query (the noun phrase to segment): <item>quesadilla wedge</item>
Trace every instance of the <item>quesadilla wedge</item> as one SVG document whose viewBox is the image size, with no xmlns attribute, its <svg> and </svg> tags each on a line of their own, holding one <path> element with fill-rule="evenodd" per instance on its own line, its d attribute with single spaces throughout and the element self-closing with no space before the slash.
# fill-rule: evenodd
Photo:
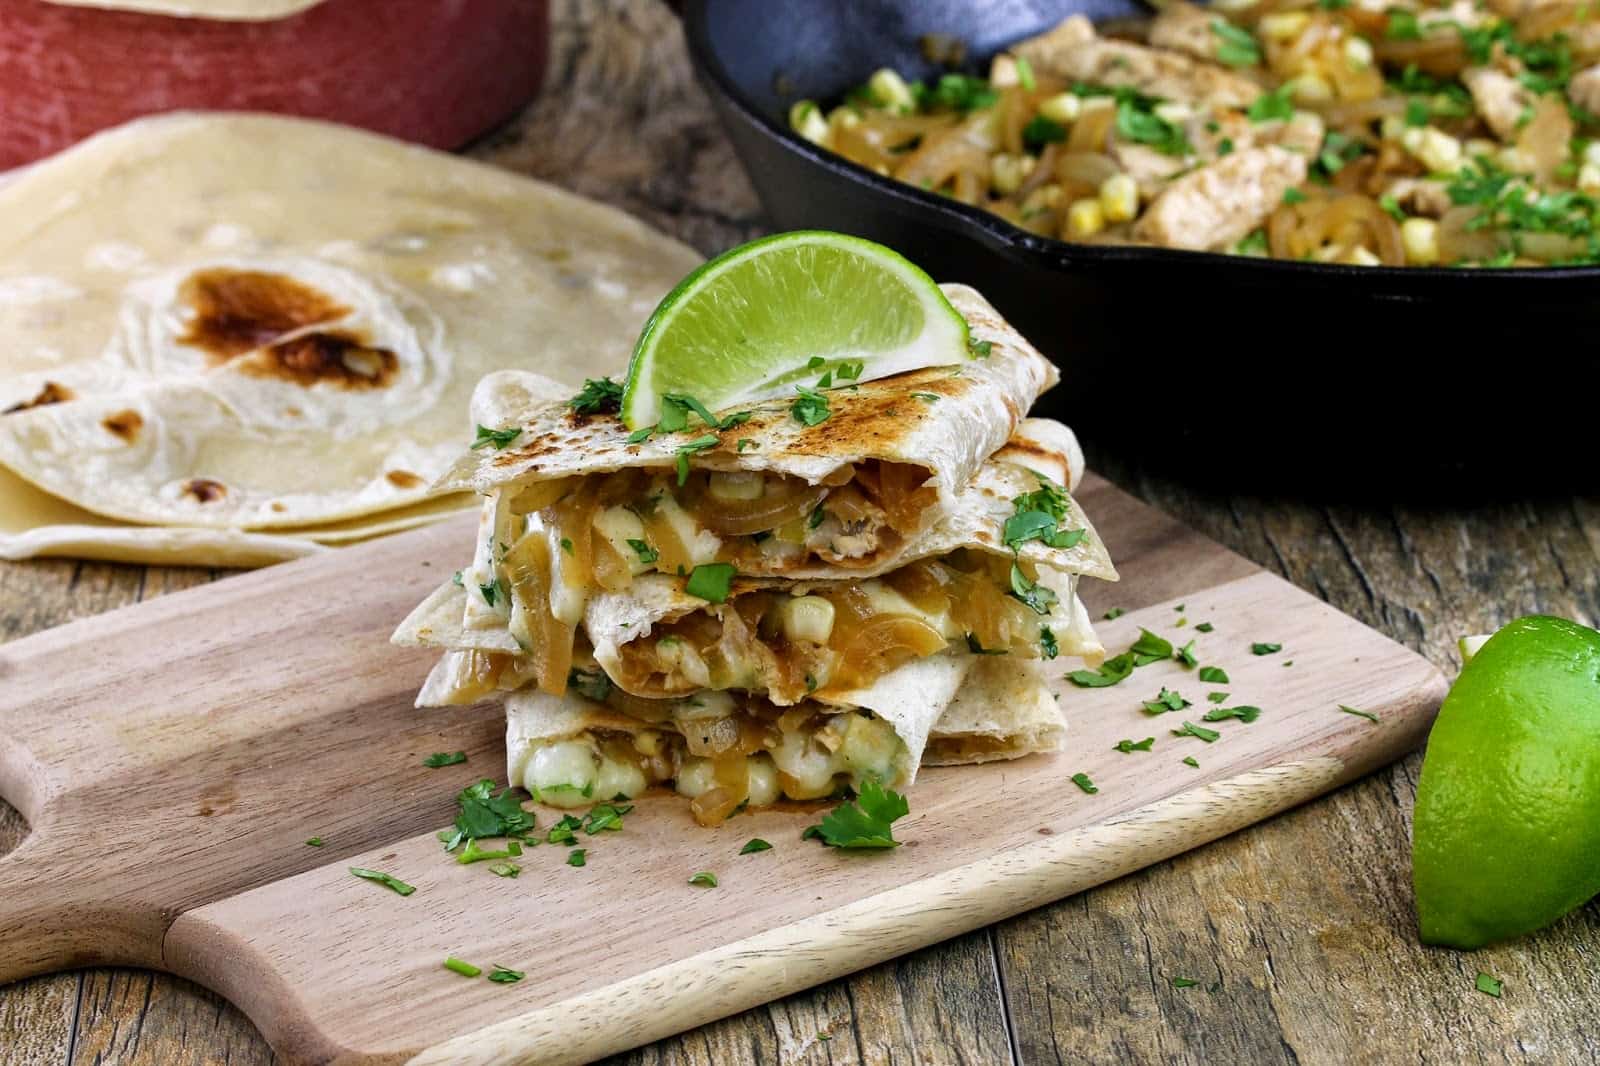
<svg viewBox="0 0 1600 1066">
<path fill-rule="evenodd" d="M 1029 658 L 1064 653 L 1096 662 L 1104 654 L 1075 592 L 1079 576 L 1117 577 L 1100 540 L 1056 480 L 1071 482 L 1077 443 L 1066 426 L 1031 418 L 960 493 L 941 520 L 906 546 L 892 569 L 861 574 L 835 569 L 828 578 L 795 581 L 773 576 L 732 576 L 718 590 L 695 584 L 705 565 L 674 572 L 653 545 L 663 542 L 627 504 L 596 509 L 586 541 L 575 522 L 543 513 L 505 518 L 505 490 L 486 502 L 478 563 L 420 605 L 396 632 L 396 641 L 479 651 L 512 660 L 487 659 L 478 671 L 536 684 L 552 695 L 564 692 L 575 649 L 589 650 L 614 684 L 635 697 L 662 699 L 708 689 L 757 692 L 781 706 L 862 687 L 907 661 L 950 652 L 1007 653 Z M 582 566 L 604 554 L 630 562 L 605 571 L 615 588 L 584 579 Z M 624 522 L 638 525 L 618 533 L 612 528 Z"/>
<path fill-rule="evenodd" d="M 939 748 L 950 762 L 959 750 L 942 739 L 939 715 L 960 698 L 979 706 L 1009 700 L 1002 712 L 1012 719 L 1002 727 L 1015 742 L 1008 750 L 993 742 L 985 747 L 984 758 L 1007 758 L 1058 748 L 1065 727 L 1042 681 L 1024 662 L 947 657 L 908 664 L 846 702 L 807 701 L 784 709 L 760 699 L 713 692 L 673 701 L 618 700 L 616 690 L 593 687 L 603 675 L 587 675 L 573 687 L 588 694 L 557 696 L 523 689 L 507 700 L 508 779 L 551 806 L 575 806 L 637 795 L 651 787 L 666 786 L 691 799 L 692 814 L 702 825 L 716 825 L 742 807 L 768 807 L 782 799 L 818 800 L 871 778 L 893 788 L 911 784 L 926 749 Z M 965 743 L 959 733 L 950 743 Z"/>
</svg>

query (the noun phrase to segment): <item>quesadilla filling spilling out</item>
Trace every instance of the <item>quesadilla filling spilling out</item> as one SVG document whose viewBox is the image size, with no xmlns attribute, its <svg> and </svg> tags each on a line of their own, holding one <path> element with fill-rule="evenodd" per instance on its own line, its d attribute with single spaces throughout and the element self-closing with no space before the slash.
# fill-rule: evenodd
<svg viewBox="0 0 1600 1066">
<path fill-rule="evenodd" d="M 509 751 L 513 782 L 551 806 L 568 807 L 638 795 L 652 787 L 668 786 L 691 800 L 691 811 L 700 824 L 716 825 L 743 807 L 768 807 L 781 800 L 821 800 L 870 779 L 899 783 L 909 776 L 910 752 L 892 726 L 868 710 L 809 701 L 783 708 L 763 699 L 724 692 L 705 692 L 679 700 L 641 701 L 611 689 L 601 704 L 608 711 L 591 714 L 585 727 L 565 736 L 526 738 Z M 578 684 L 595 695 L 594 685 L 607 688 L 603 675 L 584 675 Z"/>
</svg>

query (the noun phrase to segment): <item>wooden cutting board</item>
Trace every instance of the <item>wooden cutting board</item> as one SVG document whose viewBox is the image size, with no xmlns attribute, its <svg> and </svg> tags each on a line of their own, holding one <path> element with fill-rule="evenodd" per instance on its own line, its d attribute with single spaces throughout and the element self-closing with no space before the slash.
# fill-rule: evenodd
<svg viewBox="0 0 1600 1066">
<path fill-rule="evenodd" d="M 1115 688 L 1057 687 L 1071 722 L 1069 753 L 981 767 L 925 771 L 909 794 L 913 814 L 895 827 L 905 846 L 883 854 L 838 853 L 798 838 L 815 815 L 775 811 L 737 817 L 717 831 L 696 828 L 678 798 L 645 797 L 620 832 L 585 839 L 587 866 L 567 866 L 567 847 L 530 848 L 515 880 L 451 861 L 433 835 L 453 818 L 455 791 L 482 776 L 504 779 L 503 725 L 497 707 L 417 711 L 410 706 L 431 656 L 387 645 L 394 623 L 468 556 L 473 517 L 121 609 L 0 647 L 0 793 L 27 817 L 33 833 L 0 864 L 0 981 L 81 964 L 124 964 L 168 969 L 218 990 L 245 1010 L 288 1063 L 572 1063 L 642 1044 L 1043 904 L 1214 839 L 1327 791 L 1419 745 L 1447 684 L 1422 658 L 1092 477 L 1078 496 L 1116 556 L 1124 581 L 1085 590 L 1095 616 L 1116 605 L 1129 613 L 1098 627 L 1109 649 L 1124 650 L 1143 625 L 1180 643 L 1194 638 L 1201 663 L 1224 667 L 1230 683 L 1206 686 L 1176 661 L 1149 665 Z M 1256 722 L 1222 721 L 1215 743 L 1170 734 L 1185 719 L 1198 723 L 1215 688 L 1263 710 Z M 527 971 L 520 984 L 467 980 L 441 968 L 446 955 Z M 348 866 L 378 867 L 418 887 L 408 898 L 349 875 Z M 1154 718 L 1140 708 L 1164 686 L 1182 691 L 1196 706 Z M 427 770 L 424 755 L 461 749 L 468 764 Z M 1113 745 L 1151 736 L 1154 750 L 1123 755 Z M 758 835 L 774 849 L 741 857 L 740 845 Z M 720 888 L 687 884 L 702 869 L 716 872 Z M 1069 778 L 1081 770 L 1100 790 L 1086 795 Z M 1281 653 L 1254 656 L 1252 642 L 1281 642 Z M 1339 711 L 1340 703 L 1377 714 L 1378 723 Z"/>
</svg>

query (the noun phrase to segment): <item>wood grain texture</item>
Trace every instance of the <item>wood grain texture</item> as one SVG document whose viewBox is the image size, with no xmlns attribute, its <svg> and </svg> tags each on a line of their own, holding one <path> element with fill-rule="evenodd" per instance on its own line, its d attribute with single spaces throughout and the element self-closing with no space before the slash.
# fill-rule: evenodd
<svg viewBox="0 0 1600 1066">
<path fill-rule="evenodd" d="M 557 848 L 536 850 L 513 882 L 443 857 L 433 831 L 448 823 L 454 791 L 503 764 L 499 708 L 413 710 L 409 704 L 434 655 L 387 645 L 387 631 L 460 560 L 473 539 L 474 516 L 103 615 L 0 647 L 0 786 L 33 825 L 32 836 L 0 862 L 0 979 L 86 962 L 160 965 L 216 989 L 244 1009 L 291 1062 L 576 1062 L 661 1037 L 1073 893 L 1302 802 L 1417 745 L 1442 694 L 1442 677 L 1415 655 L 1091 477 L 1077 496 L 1109 542 L 1123 544 L 1140 579 L 1116 591 L 1130 612 L 1100 628 L 1111 647 L 1128 646 L 1144 627 L 1179 634 L 1177 598 L 1218 627 L 1195 638 L 1204 661 L 1226 665 L 1236 699 L 1265 707 L 1259 722 L 1221 724 L 1216 744 L 1169 737 L 1176 721 L 1205 713 L 1197 673 L 1168 658 L 1118 688 L 1078 689 L 1054 672 L 1056 697 L 1072 709 L 1069 753 L 976 769 L 924 770 L 898 853 L 861 859 L 798 843 L 807 815 L 760 811 L 717 833 L 694 827 L 680 801 L 640 803 L 623 836 L 583 841 L 594 851 L 585 870 L 567 868 Z M 535 980 L 485 993 L 440 968 L 448 954 L 530 970 Z M 1159 686 L 1188 688 L 1198 707 L 1154 721 L 1139 706 Z M 418 888 L 405 902 L 347 873 L 350 864 L 392 872 Z M 574 1035 L 569 1018 L 592 1002 L 606 1002 L 608 1025 Z M 430 751 L 466 750 L 469 764 L 429 771 L 420 759 Z M 1161 735 L 1155 751 L 1129 756 L 1112 750 L 1124 735 Z M 1251 637 L 1270 627 L 1286 647 L 1282 656 L 1250 655 Z M 737 845 L 752 834 L 775 841 L 775 851 L 734 862 Z M 711 893 L 686 886 L 689 871 L 717 868 L 724 887 Z M 1340 699 L 1378 712 L 1374 723 L 1337 713 Z M 1091 774 L 1101 791 L 1089 797 L 1068 782 L 1076 770 Z M 62 671 L 60 663 L 94 661 L 93 670 Z"/>
<path fill-rule="evenodd" d="M 1592 905 L 1546 933 L 1469 957 L 1417 947 L 1411 907 L 1407 834 L 1418 760 L 1414 757 L 1317 802 L 1177 859 L 1000 924 L 619 1057 L 616 1064 L 987 1063 L 1007 1060 L 1002 1032 L 1025 1062 L 1185 1062 L 1226 1060 L 1316 1063 L 1594 1062 L 1595 959 L 1600 957 L 1600 909 Z M 1197 490 L 1097 448 L 1088 440 L 1092 466 L 1202 532 L 1453 669 L 1455 638 L 1536 610 L 1600 622 L 1600 512 L 1594 499 L 1524 499 L 1515 483 L 1485 486 L 1483 500 L 1428 507 L 1354 501 L 1331 506 L 1294 495 L 1246 499 Z M 691 78 L 673 20 L 654 0 L 559 0 L 554 6 L 554 53 L 546 95 L 474 153 L 620 205 L 711 253 L 762 231 L 757 203 Z M 0 986 L 0 1064 L 70 1063 L 267 1062 L 271 1055 L 239 1012 L 182 980 L 120 970 L 94 970 Z M 55 562 L 0 564 L 0 641 L 137 600 L 211 575 Z M 1470 987 L 1479 966 L 1507 980 L 1504 1000 L 1491 1002 Z M 1162 989 L 1162 974 L 1201 976 L 1209 967 L 1224 988 Z M 98 997 L 106 1009 L 87 1009 L 78 988 L 92 982 L 152 993 Z M 1311 426 L 1303 442 L 1263 442 L 1264 447 L 1328 447 L 1335 438 Z M 1404 426 L 1366 428 L 1393 436 L 1402 463 Z M 135 1029 L 142 1035 L 133 1047 L 112 1037 Z"/>
</svg>

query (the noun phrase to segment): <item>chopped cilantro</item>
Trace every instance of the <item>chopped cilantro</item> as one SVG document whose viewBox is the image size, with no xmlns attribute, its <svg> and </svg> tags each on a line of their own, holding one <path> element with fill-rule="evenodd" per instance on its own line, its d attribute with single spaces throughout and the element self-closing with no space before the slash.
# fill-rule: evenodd
<svg viewBox="0 0 1600 1066">
<path fill-rule="evenodd" d="M 736 575 L 734 565 L 726 563 L 709 563 L 697 565 L 689 575 L 684 589 L 687 594 L 714 603 L 724 603 L 728 598 L 733 580 Z"/>
<path fill-rule="evenodd" d="M 864 361 L 843 361 L 835 369 L 836 377 L 841 381 L 857 381 L 864 370 Z"/>
<path fill-rule="evenodd" d="M 1231 137 L 1223 137 L 1218 142 L 1216 148 L 1217 154 L 1219 158 L 1232 154 L 1235 149 L 1235 144 Z"/>
<path fill-rule="evenodd" d="M 1195 987 L 1201 983 L 1195 980 L 1180 976 L 1172 976 L 1171 981 L 1172 986 L 1179 989 Z"/>
<path fill-rule="evenodd" d="M 1478 991 L 1495 998 L 1502 998 L 1503 982 L 1480 970 L 1475 977 L 1475 986 Z"/>
<path fill-rule="evenodd" d="M 1203 633 L 1211 633 L 1214 629 L 1214 625 L 1209 622 L 1203 622 L 1195 626 L 1196 630 Z"/>
<path fill-rule="evenodd" d="M 1013 562 L 1010 569 L 1010 588 L 1011 594 L 1039 615 L 1048 616 L 1058 603 L 1058 595 L 1054 590 L 1028 577 L 1017 562 Z"/>
<path fill-rule="evenodd" d="M 1262 656 L 1275 653 L 1282 650 L 1282 645 L 1278 643 L 1260 642 L 1254 642 L 1251 647 L 1252 653 L 1258 656 Z"/>
<path fill-rule="evenodd" d="M 1215 703 L 1219 704 L 1226 701 L 1231 694 L 1223 690 L 1218 692 L 1213 692 L 1208 694 L 1207 698 L 1209 702 Z"/>
<path fill-rule="evenodd" d="M 461 569 L 454 572 L 451 583 L 458 587 L 463 587 L 462 573 Z"/>
<path fill-rule="evenodd" d="M 819 503 L 813 510 L 808 518 L 807 527 L 810 531 L 818 528 L 826 518 L 826 511 Z"/>
<path fill-rule="evenodd" d="M 970 352 L 977 358 L 987 358 L 991 355 L 992 349 L 992 342 L 987 340 L 969 340 L 968 345 Z"/>
<path fill-rule="evenodd" d="M 464 840 L 506 837 L 524 837 L 535 828 L 534 816 L 521 808 L 521 803 L 507 788 L 496 795 L 493 791 L 493 782 L 487 778 L 481 780 L 457 793 L 458 813 L 454 823 L 456 831 L 454 838 L 447 850 L 452 850 Z"/>
<path fill-rule="evenodd" d="M 1057 639 L 1050 626 L 1045 625 L 1040 627 L 1040 642 L 1042 655 L 1045 660 L 1053 660 L 1059 656 L 1059 647 Z"/>
<path fill-rule="evenodd" d="M 1205 666 L 1200 669 L 1198 676 L 1199 680 L 1204 683 L 1225 684 L 1229 683 L 1230 679 L 1226 672 L 1221 668 L 1213 666 Z"/>
<path fill-rule="evenodd" d="M 655 431 L 656 427 L 644 427 L 634 431 L 626 438 L 626 444 L 638 444 L 650 438 Z"/>
<path fill-rule="evenodd" d="M 737 451 L 742 452 L 747 450 L 760 448 L 758 442 L 751 438 L 739 438 L 737 442 Z"/>
<path fill-rule="evenodd" d="M 1398 222 L 1405 222 L 1407 215 L 1393 194 L 1385 193 L 1380 196 L 1378 200 L 1380 207 L 1388 214 Z"/>
<path fill-rule="evenodd" d="M 1236 254 L 1249 256 L 1264 257 L 1269 254 L 1269 243 L 1265 231 L 1261 229 L 1256 229 L 1234 244 L 1232 251 Z"/>
<path fill-rule="evenodd" d="M 1104 620 L 1115 620 L 1127 612 L 1119 607 L 1113 607 L 1104 614 Z"/>
<path fill-rule="evenodd" d="M 605 411 L 614 412 L 619 410 L 623 392 L 622 385 L 607 378 L 587 379 L 578 394 L 567 402 L 573 413 L 586 414 L 600 413 Z"/>
<path fill-rule="evenodd" d="M 521 867 L 513 863 L 507 862 L 497 862 L 489 867 L 490 872 L 498 876 L 506 878 L 515 878 L 521 873 Z"/>
<path fill-rule="evenodd" d="M 1088 794 L 1096 794 L 1099 790 L 1097 786 L 1091 780 L 1087 773 L 1080 772 L 1072 775 L 1071 780 L 1084 792 Z"/>
<path fill-rule="evenodd" d="M 1340 704 L 1339 708 L 1342 712 L 1367 719 L 1375 723 L 1381 722 L 1379 716 L 1373 713 L 1345 705 Z"/>
<path fill-rule="evenodd" d="M 826 420 L 830 414 L 828 398 L 818 391 L 801 386 L 796 386 L 798 395 L 793 402 L 790 409 L 792 415 L 796 420 L 809 427 L 817 425 Z"/>
<path fill-rule="evenodd" d="M 586 864 L 586 849 L 582 848 L 573 848 L 569 853 L 566 864 L 573 867 L 584 867 Z"/>
<path fill-rule="evenodd" d="M 641 563 L 646 564 L 656 562 L 659 558 L 659 552 L 643 540 L 629 538 L 627 543 L 636 553 Z"/>
<path fill-rule="evenodd" d="M 1219 17 L 1211 21 L 1211 30 L 1218 40 L 1214 55 L 1218 61 L 1228 65 L 1240 67 L 1251 66 L 1261 62 L 1262 58 L 1259 44 L 1250 32 Z"/>
<path fill-rule="evenodd" d="M 574 545 L 570 538 L 566 537 L 561 537 L 559 541 L 559 546 L 564 553 L 571 555 L 574 553 Z"/>
<path fill-rule="evenodd" d="M 1250 121 L 1258 123 L 1274 120 L 1287 120 L 1293 117 L 1294 112 L 1293 97 L 1294 83 L 1290 81 L 1276 90 L 1265 92 L 1248 106 L 1246 113 Z"/>
<path fill-rule="evenodd" d="M 689 456 L 697 452 L 712 448 L 718 443 L 719 439 L 715 434 L 707 434 L 681 445 L 676 451 L 676 462 L 677 484 L 681 486 L 687 483 L 689 472 Z"/>
<path fill-rule="evenodd" d="M 1067 679 L 1077 686 L 1091 688 L 1108 687 L 1119 683 L 1131 675 L 1135 667 L 1134 658 L 1130 652 L 1108 659 L 1096 670 L 1077 670 L 1066 675 Z"/>
<path fill-rule="evenodd" d="M 1176 691 L 1171 691 L 1163 687 L 1157 697 L 1142 704 L 1145 711 L 1153 715 L 1177 711 L 1190 707 L 1192 703 Z"/>
<path fill-rule="evenodd" d="M 764 851 L 771 850 L 772 846 L 770 843 L 760 838 L 753 838 L 744 844 L 739 853 L 743 855 L 756 853 Z"/>
<path fill-rule="evenodd" d="M 1123 753 L 1131 753 L 1137 751 L 1152 751 L 1155 737 L 1148 737 L 1141 741 L 1135 742 L 1130 739 L 1121 740 L 1115 745 L 1113 750 Z"/>
<path fill-rule="evenodd" d="M 696 873 L 689 878 L 688 883 L 691 885 L 718 888 L 718 881 L 716 876 L 713 872 L 707 871 L 702 871 Z"/>
<path fill-rule="evenodd" d="M 899 846 L 892 836 L 892 823 L 909 813 L 909 806 L 904 796 L 883 788 L 875 779 L 869 777 L 863 781 L 857 802 L 845 802 L 823 817 L 819 824 L 808 829 L 805 837 L 820 839 L 826 846 L 849 849 L 886 848 Z"/>
<path fill-rule="evenodd" d="M 1260 708 L 1248 705 L 1241 705 L 1233 707 L 1217 707 L 1207 712 L 1203 717 L 1204 721 L 1213 722 L 1236 718 L 1246 723 L 1254 722 L 1260 715 Z"/>
<path fill-rule="evenodd" d="M 582 820 L 574 815 L 566 815 L 549 829 L 546 836 L 547 842 L 551 844 L 571 844 L 577 841 L 577 831 L 582 828 Z"/>
<path fill-rule="evenodd" d="M 1175 652 L 1173 658 L 1189 668 L 1196 666 L 1198 662 L 1194 649 L 1196 641 L 1192 640 Z"/>
<path fill-rule="evenodd" d="M 508 840 L 506 849 L 494 850 L 479 849 L 477 839 L 468 838 L 465 847 L 457 860 L 458 864 L 468 865 L 483 861 L 519 857 L 522 853 L 521 845 L 514 839 Z"/>
<path fill-rule="evenodd" d="M 1038 152 L 1048 144 L 1065 142 L 1068 133 L 1065 127 L 1041 114 L 1037 114 L 1022 128 L 1022 137 L 1025 148 L 1032 152 Z"/>
<path fill-rule="evenodd" d="M 590 810 L 584 819 L 583 828 L 586 835 L 593 836 L 605 831 L 620 831 L 623 827 L 622 817 L 634 809 L 631 804 L 619 807 L 609 803 L 597 805 Z"/>
<path fill-rule="evenodd" d="M 1129 650 L 1133 654 L 1135 666 L 1143 666 L 1172 657 L 1175 652 L 1170 642 L 1141 627 L 1140 631 L 1141 635 Z"/>
<path fill-rule="evenodd" d="M 444 968 L 464 977 L 473 978 L 479 976 L 482 972 L 480 968 L 453 957 L 447 957 L 443 964 Z"/>
<path fill-rule="evenodd" d="M 1387 12 L 1387 20 L 1384 36 L 1391 40 L 1420 40 L 1423 35 L 1417 16 L 1413 11 L 1402 8 L 1390 8 Z"/>
<path fill-rule="evenodd" d="M 1358 158 L 1368 150 L 1363 143 L 1336 131 L 1328 131 L 1313 166 L 1313 177 L 1324 180 L 1332 179 L 1344 166 Z"/>
<path fill-rule="evenodd" d="M 963 113 L 991 106 L 998 100 L 998 93 L 990 87 L 985 79 L 958 73 L 945 73 L 931 88 L 920 82 L 912 83 L 911 89 L 919 107 L 923 110 L 945 109 Z"/>
<path fill-rule="evenodd" d="M 429 768 L 439 768 L 467 762 L 467 756 L 464 751 L 458 751 L 451 753 L 432 753 L 423 760 L 423 765 Z"/>
<path fill-rule="evenodd" d="M 471 446 L 474 451 L 491 445 L 496 450 L 502 450 L 513 442 L 522 432 L 521 427 L 512 427 L 500 430 L 490 429 L 479 424 L 476 428 L 476 436 Z"/>
<path fill-rule="evenodd" d="M 916 398 L 930 404 L 939 402 L 941 398 L 938 394 L 923 392 L 915 392 L 910 395 Z"/>
<path fill-rule="evenodd" d="M 495 983 L 514 983 L 520 981 L 527 975 L 523 972 L 514 970 L 495 964 L 492 970 L 488 976 L 488 980 Z"/>
<path fill-rule="evenodd" d="M 1307 198 L 1305 194 L 1296 188 L 1290 187 L 1284 191 L 1281 202 L 1285 205 L 1292 205 L 1306 202 Z"/>
<path fill-rule="evenodd" d="M 305 844 L 312 847 L 323 847 L 325 842 L 319 835 L 306 839 Z"/>
<path fill-rule="evenodd" d="M 1428 125 L 1431 118 L 1431 110 L 1426 101 L 1420 98 L 1411 98 L 1407 104 L 1404 116 L 1404 124 L 1409 127 L 1423 127 Z"/>
<path fill-rule="evenodd" d="M 1181 761 L 1185 764 L 1193 768 L 1199 768 L 1198 762 L 1191 756 L 1187 756 Z"/>
<path fill-rule="evenodd" d="M 509 589 L 505 582 L 504 578 L 497 578 L 489 583 L 479 585 L 480 593 L 487 606 L 494 607 L 498 601 L 509 605 L 510 601 Z"/>
<path fill-rule="evenodd" d="M 569 671 L 568 680 L 568 687 L 575 690 L 584 698 L 597 702 L 603 702 L 611 695 L 613 684 L 603 670 L 575 668 Z"/>
<path fill-rule="evenodd" d="M 1164 120 L 1152 111 L 1156 101 L 1139 93 L 1120 89 L 1117 93 L 1116 130 L 1117 136 L 1124 140 L 1145 144 L 1164 154 L 1178 156 L 1187 154 L 1191 149 L 1182 126 Z"/>
<path fill-rule="evenodd" d="M 1188 721 L 1184 721 L 1181 729 L 1175 729 L 1171 731 L 1174 736 L 1192 736 L 1207 743 L 1211 743 L 1219 739 L 1221 734 Z"/>
<path fill-rule="evenodd" d="M 349 872 L 356 877 L 378 883 L 390 889 L 403 897 L 413 894 L 416 890 L 414 886 L 410 885 L 387 873 L 370 869 L 355 867 L 349 867 Z"/>
</svg>

